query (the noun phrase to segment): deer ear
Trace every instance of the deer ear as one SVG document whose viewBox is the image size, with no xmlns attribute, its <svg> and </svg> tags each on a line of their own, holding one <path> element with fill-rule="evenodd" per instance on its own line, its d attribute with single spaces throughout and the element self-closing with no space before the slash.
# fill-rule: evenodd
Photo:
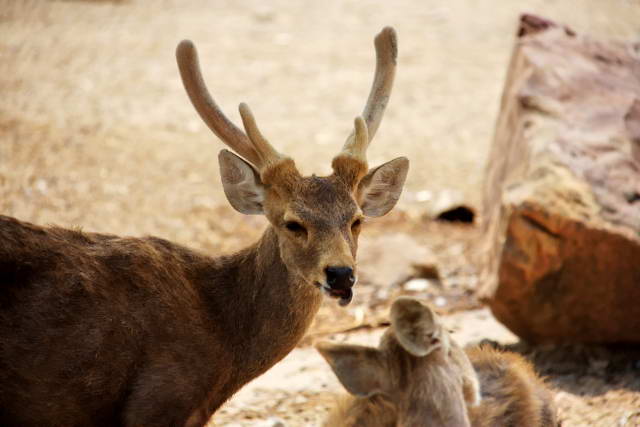
<svg viewBox="0 0 640 427">
<path fill-rule="evenodd" d="M 265 188 L 260 179 L 259 173 L 247 162 L 230 151 L 223 149 L 219 154 L 219 163 L 222 182 L 225 194 L 232 207 L 243 214 L 264 214 L 263 206 L 265 197 Z"/>
<path fill-rule="evenodd" d="M 328 342 L 319 342 L 315 347 L 328 363 L 335 374 L 347 391 L 353 395 L 366 397 L 378 393 L 387 391 L 385 385 L 389 383 L 387 379 L 388 371 L 384 363 L 382 355 L 378 349 L 358 345 L 336 344 Z"/>
<path fill-rule="evenodd" d="M 431 338 L 427 335 L 433 332 L 438 326 L 435 314 L 429 307 L 422 304 L 416 299 L 408 297 L 400 297 L 392 304 L 390 316 L 391 324 L 397 339 L 400 344 L 406 351 L 415 356 L 422 357 L 430 353 L 432 350 Z"/>
<path fill-rule="evenodd" d="M 357 199 L 364 214 L 368 216 L 375 217 L 381 216 L 387 213 L 394 207 L 400 196 L 407 174 L 409 166 L 408 158 L 400 157 L 381 165 L 369 171 L 365 177 L 360 181 L 357 191 Z"/>
</svg>

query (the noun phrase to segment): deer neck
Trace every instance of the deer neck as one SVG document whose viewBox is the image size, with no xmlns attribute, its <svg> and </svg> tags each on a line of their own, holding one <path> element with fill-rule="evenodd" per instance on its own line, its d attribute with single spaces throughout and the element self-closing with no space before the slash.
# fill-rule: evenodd
<svg viewBox="0 0 640 427">
<path fill-rule="evenodd" d="M 300 277 L 289 271 L 280 256 L 278 236 L 270 225 L 258 242 L 234 255 L 214 260 L 213 275 L 215 283 L 206 284 L 212 305 L 212 317 L 223 338 L 235 346 L 234 353 L 238 358 L 236 366 L 242 366 L 242 376 L 254 377 L 265 371 L 291 351 L 304 335 L 318 310 L 322 297 L 320 291 Z"/>
<path fill-rule="evenodd" d="M 449 348 L 445 341 L 444 345 L 424 357 L 429 359 L 424 369 L 416 373 L 412 381 L 415 384 L 419 384 L 419 388 L 410 392 L 409 398 L 402 400 L 399 405 L 399 415 L 398 426 L 403 427 L 428 425 L 441 426 L 451 426 L 464 427 L 470 425 L 462 393 L 461 380 L 449 357 Z M 428 393 L 423 392 L 428 389 Z"/>
</svg>

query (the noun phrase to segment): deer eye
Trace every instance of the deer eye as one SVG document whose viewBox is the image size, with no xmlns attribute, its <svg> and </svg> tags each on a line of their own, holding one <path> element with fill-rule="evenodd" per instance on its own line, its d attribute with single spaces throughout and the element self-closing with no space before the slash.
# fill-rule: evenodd
<svg viewBox="0 0 640 427">
<path fill-rule="evenodd" d="M 351 224 L 351 228 L 354 229 L 358 228 L 362 223 L 362 220 L 359 218 L 358 218 Z"/>
<path fill-rule="evenodd" d="M 306 235 L 306 228 L 298 222 L 294 221 L 288 221 L 285 223 L 285 227 L 290 231 L 296 233 L 305 233 Z"/>
</svg>

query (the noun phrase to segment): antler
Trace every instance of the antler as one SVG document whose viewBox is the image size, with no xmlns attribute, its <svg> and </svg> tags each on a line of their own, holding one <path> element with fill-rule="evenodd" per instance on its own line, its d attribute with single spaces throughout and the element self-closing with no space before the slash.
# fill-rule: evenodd
<svg viewBox="0 0 640 427">
<path fill-rule="evenodd" d="M 184 40 L 177 45 L 176 54 L 177 61 L 184 86 L 193 105 L 200 116 L 207 125 L 224 143 L 259 169 L 263 170 L 267 165 L 275 163 L 284 157 L 276 151 L 260 132 L 256 124 L 253 114 L 246 104 L 241 103 L 239 109 L 247 135 L 229 120 L 220 109 L 211 96 L 203 80 L 199 64 L 198 55 L 194 44 L 189 40 Z"/>
<path fill-rule="evenodd" d="M 362 114 L 364 121 L 359 126 L 357 117 L 354 131 L 348 137 L 340 154 L 345 154 L 359 159 L 366 163 L 366 151 L 379 126 L 389 99 L 395 75 L 397 52 L 397 38 L 394 28 L 386 27 L 375 37 L 376 59 L 376 66 L 375 75 L 366 105 Z M 362 143 L 358 135 L 360 126 L 364 126 L 366 121 L 365 131 L 369 131 L 366 142 Z"/>
<path fill-rule="evenodd" d="M 273 164 L 284 158 L 284 156 L 277 152 L 262 134 L 257 126 L 255 119 L 249 107 L 246 103 L 241 103 L 239 106 L 239 110 L 243 123 L 243 125 L 252 143 L 259 158 L 257 165 L 259 169 L 262 169 L 268 165 Z"/>
</svg>

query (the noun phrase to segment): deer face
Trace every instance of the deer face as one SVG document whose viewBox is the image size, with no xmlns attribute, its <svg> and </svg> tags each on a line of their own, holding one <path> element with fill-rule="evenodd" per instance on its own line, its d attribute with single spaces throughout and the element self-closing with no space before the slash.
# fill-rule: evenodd
<svg viewBox="0 0 640 427">
<path fill-rule="evenodd" d="M 287 195 L 282 202 L 268 210 L 267 216 L 279 235 L 279 239 L 281 256 L 289 270 L 306 282 L 315 286 L 330 296 L 338 298 L 343 305 L 349 303 L 352 297 L 352 287 L 357 282 L 356 261 L 357 241 L 363 219 L 363 215 L 351 192 L 342 180 L 335 176 L 323 177 L 312 176 L 298 179 L 294 191 Z"/>
<path fill-rule="evenodd" d="M 223 151 L 219 157 L 225 193 L 232 206 L 244 214 L 265 214 L 278 235 L 280 255 L 289 271 L 307 283 L 316 287 L 332 297 L 339 298 L 341 305 L 347 305 L 352 299 L 352 286 L 357 282 L 356 263 L 357 239 L 365 216 L 379 216 L 389 211 L 395 204 L 401 192 L 408 168 L 408 161 L 403 158 L 393 160 L 365 174 L 364 165 L 359 161 L 339 156 L 334 161 L 335 174 L 325 177 L 300 177 L 291 159 L 282 159 L 259 174 L 250 164 L 228 151 Z M 359 174 L 365 176 L 354 179 Z"/>
<path fill-rule="evenodd" d="M 357 239 L 364 216 L 381 216 L 391 210 L 399 198 L 408 170 L 408 159 L 398 158 L 370 170 L 366 160 L 366 150 L 379 125 L 389 97 L 394 76 L 397 51 L 395 32 L 390 28 L 385 28 L 375 39 L 377 59 L 376 73 L 369 98 L 362 117 L 356 118 L 354 131 L 347 139 L 342 150 L 333 160 L 333 174 L 326 177 L 301 177 L 292 159 L 277 152 L 259 131 L 248 105 L 240 104 L 240 112 L 246 134 L 227 119 L 210 96 L 202 80 L 195 48 L 189 41 L 184 41 L 178 46 L 177 57 L 183 82 L 195 108 L 213 132 L 240 156 L 226 150 L 221 151 L 219 158 L 223 187 L 230 204 L 242 214 L 265 214 L 278 236 L 280 256 L 290 272 L 309 284 L 340 300 L 341 305 L 347 305 L 352 299 L 352 286 L 357 282 L 356 261 Z"/>
</svg>

